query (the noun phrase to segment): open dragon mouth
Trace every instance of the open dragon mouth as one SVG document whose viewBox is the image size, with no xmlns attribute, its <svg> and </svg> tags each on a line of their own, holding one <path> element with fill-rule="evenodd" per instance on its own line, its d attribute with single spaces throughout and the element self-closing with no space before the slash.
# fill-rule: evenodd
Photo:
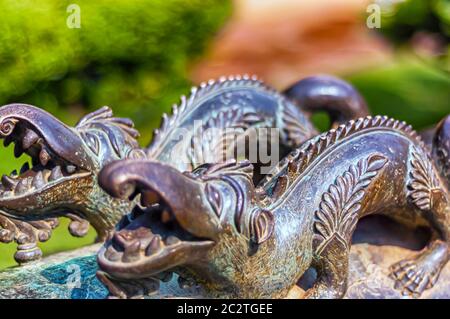
<svg viewBox="0 0 450 319">
<path fill-rule="evenodd" d="M 167 270 L 199 260 L 205 253 L 208 248 L 214 246 L 214 241 L 196 236 L 183 228 L 177 219 L 177 215 L 165 201 L 159 197 L 157 191 L 141 191 L 141 204 L 145 208 L 136 207 L 131 215 L 125 217 L 119 225 L 119 230 L 115 232 L 111 240 L 107 242 L 98 254 L 98 260 L 100 268 L 112 276 L 118 278 L 144 278 L 156 275 Z"/>
<path fill-rule="evenodd" d="M 9 175 L 4 175 L 1 177 L 0 190 L 0 207 L 10 201 L 14 201 L 15 207 L 20 208 L 20 206 L 30 206 L 28 200 L 32 201 L 32 197 L 44 192 L 68 180 L 85 176 L 91 174 L 86 170 L 82 169 L 69 161 L 64 159 L 54 152 L 40 135 L 32 129 L 21 125 L 17 125 L 12 133 L 3 138 L 5 147 L 14 144 L 14 156 L 18 158 L 24 153 L 31 157 L 31 167 L 28 161 L 23 164 L 19 171 L 15 170 Z"/>
</svg>

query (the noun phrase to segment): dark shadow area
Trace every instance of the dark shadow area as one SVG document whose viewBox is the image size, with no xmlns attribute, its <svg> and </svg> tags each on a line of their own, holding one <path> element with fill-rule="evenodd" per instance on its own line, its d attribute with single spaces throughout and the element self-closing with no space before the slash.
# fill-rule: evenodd
<svg viewBox="0 0 450 319">
<path fill-rule="evenodd" d="M 352 239 L 352 244 L 365 243 L 378 246 L 385 245 L 397 246 L 413 250 L 419 250 L 423 248 L 430 239 L 431 233 L 428 229 L 423 227 L 415 228 L 411 228 L 397 222 L 385 216 L 379 215 L 363 217 L 358 223 Z"/>
<path fill-rule="evenodd" d="M 426 228 L 421 227 L 413 229 L 382 215 L 375 215 L 362 218 L 358 223 L 352 239 L 352 244 L 360 244 L 364 243 L 379 246 L 387 245 L 400 247 L 413 250 L 420 250 L 426 245 L 430 238 L 431 232 Z M 297 285 L 303 289 L 306 290 L 312 287 L 317 277 L 317 271 L 311 266 L 303 275 L 298 282 Z"/>
</svg>

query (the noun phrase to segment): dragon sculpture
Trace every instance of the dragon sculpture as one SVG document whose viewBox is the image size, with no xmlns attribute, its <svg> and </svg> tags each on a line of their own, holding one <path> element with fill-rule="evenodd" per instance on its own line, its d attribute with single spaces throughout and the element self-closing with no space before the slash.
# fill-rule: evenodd
<svg viewBox="0 0 450 319">
<path fill-rule="evenodd" d="M 172 116 L 164 115 L 160 128 L 155 131 L 153 141 L 146 149 L 140 149 L 136 140 L 138 134 L 130 120 L 113 117 L 112 111 L 106 107 L 83 117 L 75 127 L 69 127 L 50 114 L 34 106 L 22 104 L 11 104 L 0 107 L 0 135 L 6 145 L 14 143 L 14 154 L 17 158 L 24 152 L 31 157 L 32 165 L 25 163 L 18 175 L 16 171 L 2 177 L 0 189 L 0 242 L 16 241 L 18 246 L 15 258 L 20 264 L 40 258 L 42 254 L 36 242 L 49 240 L 53 228 L 58 225 L 58 216 L 66 216 L 72 219 L 69 229 L 74 236 L 86 235 L 90 223 L 96 229 L 100 240 L 105 239 L 114 226 L 136 204 L 110 197 L 97 184 L 97 173 L 109 162 L 120 159 L 146 157 L 164 162 L 182 171 L 192 169 L 200 164 L 216 161 L 224 155 L 220 146 L 235 140 L 224 134 L 211 134 L 202 139 L 201 134 L 209 129 L 231 129 L 232 136 L 242 136 L 252 128 L 279 128 L 281 145 L 286 150 L 297 147 L 318 133 L 302 111 L 311 113 L 323 109 L 333 116 L 342 113 L 338 120 L 359 115 L 367 112 L 367 107 L 358 93 L 344 81 L 326 76 L 307 78 L 295 84 L 286 92 L 288 98 L 265 85 L 254 77 L 236 76 L 201 84 L 198 88 L 193 88 L 190 97 L 181 97 L 181 104 L 173 107 Z"/>
<path fill-rule="evenodd" d="M 73 236 L 82 236 L 86 234 L 90 223 L 96 228 L 100 240 L 104 240 L 121 216 L 129 211 L 133 204 L 128 202 L 114 199 L 106 194 L 98 187 L 97 174 L 102 167 L 111 161 L 133 157 L 145 156 L 138 146 L 136 139 L 138 133 L 129 119 L 114 118 L 112 112 L 107 106 L 83 117 L 75 127 L 69 127 L 48 113 L 34 106 L 22 104 L 11 104 L 0 107 L 0 135 L 4 140 L 5 147 L 14 142 L 14 155 L 19 158 L 24 152 L 31 157 L 32 166 L 27 162 L 23 165 L 18 175 L 16 170 L 9 175 L 2 175 L 0 189 L 0 242 L 10 242 L 14 240 L 19 244 L 15 257 L 18 262 L 25 262 L 39 258 L 43 254 L 37 246 L 37 241 L 45 241 L 49 239 L 53 228 L 58 225 L 57 216 L 67 216 L 72 220 L 69 229 Z"/>
<path fill-rule="evenodd" d="M 367 215 L 383 214 L 413 225 L 425 225 L 434 231 L 429 244 L 415 256 L 392 265 L 390 272 L 402 293 L 416 297 L 435 284 L 449 257 L 450 223 L 450 199 L 448 174 L 449 118 L 438 125 L 432 148 L 440 162 L 431 159 L 429 150 L 415 131 L 404 122 L 381 116 L 374 116 L 350 121 L 315 137 L 293 151 L 255 188 L 252 180 L 253 166 L 247 161 L 202 165 L 190 172 L 183 173 L 163 163 L 140 159 L 119 161 L 108 165 L 100 172 L 99 183 L 104 190 L 115 198 L 132 199 L 140 194 L 144 208 L 135 209 L 132 215 L 121 223 L 111 239 L 106 242 L 98 254 L 99 271 L 98 276 L 116 297 L 129 297 L 136 293 L 145 293 L 155 288 L 155 282 L 173 272 L 188 280 L 200 283 L 208 296 L 226 298 L 274 298 L 285 297 L 307 269 L 314 266 L 318 275 L 314 286 L 306 291 L 305 298 L 338 298 L 343 296 L 347 288 L 348 256 L 353 232 L 359 219 Z"/>
</svg>

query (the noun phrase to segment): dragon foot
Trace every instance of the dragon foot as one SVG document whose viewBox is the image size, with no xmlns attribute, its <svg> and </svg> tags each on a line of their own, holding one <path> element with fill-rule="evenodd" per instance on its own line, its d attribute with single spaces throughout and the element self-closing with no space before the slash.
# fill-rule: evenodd
<svg viewBox="0 0 450 319">
<path fill-rule="evenodd" d="M 396 281 L 395 288 L 401 291 L 404 296 L 410 296 L 417 298 L 427 289 L 432 288 L 436 283 L 442 268 L 446 264 L 448 256 L 447 251 L 447 246 L 444 242 L 439 242 L 433 247 L 427 248 L 415 256 L 411 258 L 403 260 L 395 264 L 390 267 L 390 277 Z"/>
</svg>

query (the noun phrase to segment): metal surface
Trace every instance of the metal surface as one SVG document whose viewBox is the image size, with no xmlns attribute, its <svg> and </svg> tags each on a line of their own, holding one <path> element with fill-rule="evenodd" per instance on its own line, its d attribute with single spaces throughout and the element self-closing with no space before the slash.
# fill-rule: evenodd
<svg viewBox="0 0 450 319">
<path fill-rule="evenodd" d="M 352 235 L 359 220 L 367 216 L 381 214 L 386 215 L 412 227 L 422 226 L 430 229 L 432 235 L 427 245 L 419 252 L 390 266 L 389 272 L 400 294 L 416 297 L 435 285 L 441 271 L 448 261 L 450 222 L 450 197 L 445 168 L 440 163 L 448 163 L 448 154 L 441 151 L 447 147 L 448 121 L 443 121 L 436 131 L 432 152 L 441 155 L 433 160 L 428 148 L 413 129 L 404 122 L 376 115 L 351 121 L 311 139 L 288 155 L 255 187 L 252 178 L 254 167 L 247 161 L 200 165 L 191 172 L 183 173 L 164 163 L 140 159 L 119 161 L 108 165 L 100 172 L 99 181 L 102 188 L 113 197 L 130 200 L 140 194 L 141 204 L 119 225 L 112 238 L 105 243 L 98 255 L 99 279 L 106 284 L 113 295 L 123 297 L 154 290 L 159 277 L 174 271 L 186 280 L 202 284 L 207 296 L 248 298 L 285 297 L 306 271 L 312 267 L 317 270 L 317 281 L 306 291 L 305 298 L 340 298 L 346 293 L 348 286 L 350 248 Z"/>
<path fill-rule="evenodd" d="M 63 299 L 93 299 L 104 298 L 108 296 L 108 291 L 94 275 L 98 271 L 95 252 L 101 247 L 97 244 L 72 251 L 55 254 L 44 258 L 40 261 L 19 267 L 11 268 L 0 272 L 0 298 L 27 299 L 31 298 L 38 299 L 56 298 Z M 390 221 L 384 220 L 376 221 L 363 219 L 357 226 L 354 236 L 354 240 L 350 251 L 348 287 L 344 298 L 363 298 L 367 299 L 394 298 L 410 298 L 394 288 L 395 283 L 388 275 L 388 269 L 389 265 L 411 254 L 411 249 L 418 249 L 423 244 L 420 233 L 406 229 Z M 202 298 L 207 297 L 200 285 L 190 285 L 175 275 L 166 277 L 167 281 L 159 281 L 159 288 L 146 295 L 135 295 L 132 297 L 149 298 Z M 449 284 L 450 280 L 450 267 L 448 263 L 441 273 L 438 281 L 433 288 L 424 291 L 420 298 L 450 298 Z M 288 298 L 297 298 L 302 296 L 305 290 L 313 285 L 315 278 L 314 271 L 308 270 L 295 288 L 288 293 Z"/>
<path fill-rule="evenodd" d="M 0 241 L 5 242 L 17 241 L 19 247 L 15 257 L 20 264 L 40 258 L 42 254 L 36 242 L 49 240 L 53 228 L 58 225 L 57 217 L 66 216 L 73 219 L 69 229 L 74 236 L 83 236 L 88 231 L 89 223 L 97 230 L 100 240 L 104 240 L 109 232 L 125 213 L 129 212 L 134 204 L 127 201 L 114 199 L 102 191 L 97 185 L 97 173 L 107 163 L 120 159 L 145 157 L 158 160 L 183 171 L 192 169 L 201 164 L 218 161 L 224 157 L 222 145 L 239 142 L 227 138 L 231 135 L 244 137 L 253 128 L 276 128 L 280 134 L 276 136 L 283 152 L 299 145 L 317 133 L 301 110 L 301 105 L 295 105 L 283 96 L 254 78 L 236 76 L 208 82 L 192 89 L 190 97 L 182 97 L 180 106 L 174 106 L 172 116 L 164 115 L 161 127 L 155 131 L 154 139 L 148 148 L 141 150 L 136 141 L 138 134 L 130 120 L 113 117 L 111 110 L 105 107 L 84 117 L 75 127 L 69 127 L 48 113 L 34 106 L 21 104 L 6 105 L 0 108 L 0 134 L 6 144 L 15 143 L 14 152 L 17 158 L 24 152 L 32 158 L 32 165 L 25 164 L 20 171 L 3 176 L 0 188 Z M 348 88 L 346 82 L 330 82 L 329 77 L 319 76 L 298 82 L 290 96 L 299 103 L 303 103 L 303 96 L 308 96 L 307 110 L 328 110 L 329 106 L 338 101 L 343 114 L 340 118 L 351 117 L 365 111 L 365 103 L 360 99 L 360 110 L 354 102 L 358 92 Z M 205 138 L 202 134 L 210 128 L 229 131 L 218 134 L 211 134 Z M 265 164 L 258 157 L 254 165 Z M 259 171 L 255 169 L 255 180 L 259 179 Z M 232 144 L 228 149 L 235 150 L 239 146 Z M 248 154 L 236 153 L 238 158 Z M 342 103 L 343 98 L 350 103 Z M 265 148 L 261 142 L 259 149 Z M 322 101 L 326 94 L 326 102 Z"/>
<path fill-rule="evenodd" d="M 8 176 L 3 174 L 0 187 L 0 242 L 16 241 L 19 246 L 14 258 L 21 263 L 37 259 L 43 254 L 37 246 L 37 241 L 45 241 L 49 239 L 53 228 L 58 225 L 57 216 L 66 216 L 73 220 L 68 228 L 73 236 L 82 236 L 86 234 L 90 223 L 96 229 L 100 240 L 104 239 L 122 215 L 129 211 L 133 203 L 112 198 L 100 189 L 97 182 L 97 174 L 104 165 L 115 160 L 144 155 L 136 141 L 138 134 L 130 120 L 113 117 L 112 111 L 108 107 L 104 107 L 83 117 L 75 127 L 69 127 L 48 113 L 34 106 L 22 104 L 10 104 L 0 108 L 0 135 L 6 146 L 14 142 L 14 155 L 18 157 L 25 153 L 31 157 L 32 164 L 25 163 L 18 174 L 16 170 Z"/>
</svg>

